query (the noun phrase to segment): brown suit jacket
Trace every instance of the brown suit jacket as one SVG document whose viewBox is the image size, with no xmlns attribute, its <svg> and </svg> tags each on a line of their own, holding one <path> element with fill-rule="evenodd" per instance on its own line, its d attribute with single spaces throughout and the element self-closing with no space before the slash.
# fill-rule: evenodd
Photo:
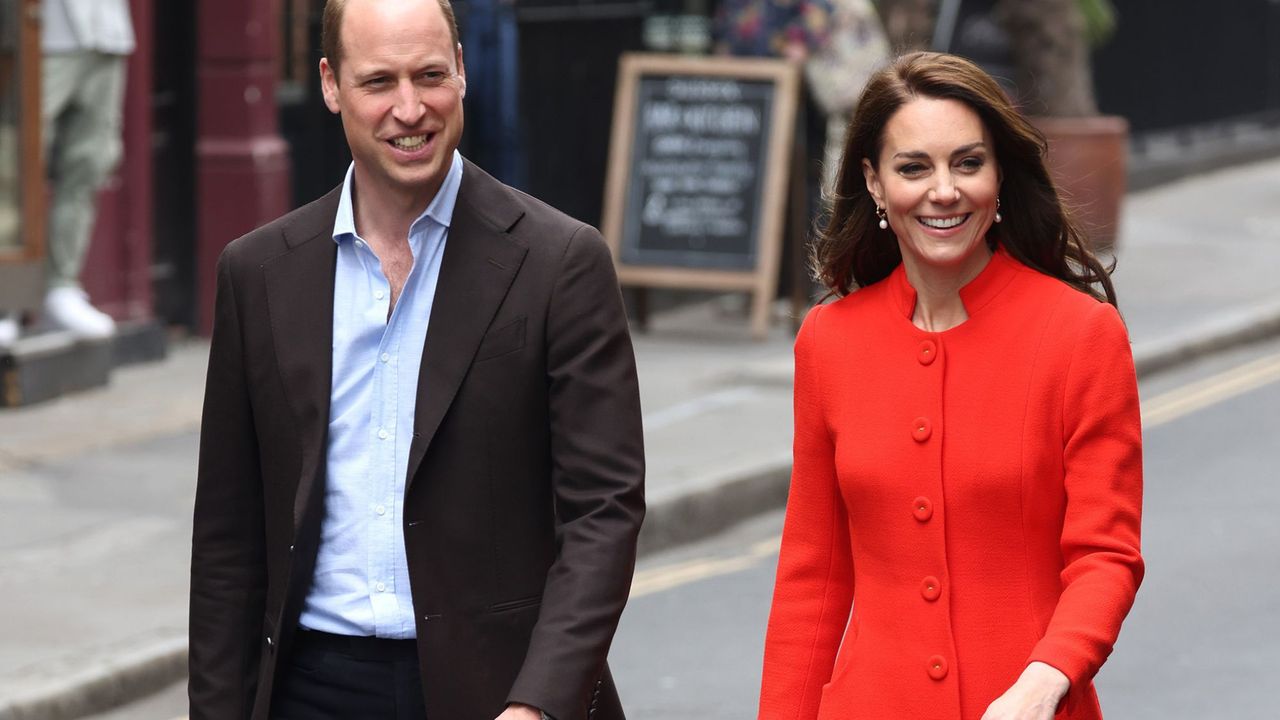
<svg viewBox="0 0 1280 720">
<path fill-rule="evenodd" d="M 501 184 L 469 162 L 465 166 L 424 348 L 405 496 L 404 531 L 427 710 L 431 720 L 492 720 L 510 700 L 532 704 L 561 720 L 610 720 L 624 717 L 605 660 L 630 587 L 637 535 L 644 511 L 642 430 L 633 352 L 610 255 L 596 230 Z M 277 663 L 288 651 L 314 567 L 321 520 L 330 396 L 333 288 L 337 248 L 331 237 L 339 195 L 339 190 L 229 244 L 218 264 L 216 310 L 203 420 L 194 522 L 190 619 L 190 695 L 192 720 L 267 719 Z"/>
</svg>

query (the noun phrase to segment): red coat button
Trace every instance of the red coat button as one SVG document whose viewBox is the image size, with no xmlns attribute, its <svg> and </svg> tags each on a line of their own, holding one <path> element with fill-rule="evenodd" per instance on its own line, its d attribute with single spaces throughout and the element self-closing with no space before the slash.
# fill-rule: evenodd
<svg viewBox="0 0 1280 720">
<path fill-rule="evenodd" d="M 925 340 L 920 345 L 917 357 L 921 365 L 928 366 L 934 361 L 937 355 L 937 347 L 934 341 L 930 340 Z"/>
<path fill-rule="evenodd" d="M 927 672 L 929 677 L 936 681 L 941 681 L 948 675 L 948 665 L 946 659 L 938 654 L 928 659 Z"/>
<path fill-rule="evenodd" d="M 940 583 L 936 577 L 932 576 L 927 576 L 923 581 L 921 587 L 921 593 L 925 600 L 932 602 L 937 600 L 940 596 L 941 592 Z"/>
<path fill-rule="evenodd" d="M 916 498 L 913 502 L 913 513 L 916 519 L 921 522 L 927 522 L 932 517 L 932 502 L 926 497 L 922 496 Z"/>
<path fill-rule="evenodd" d="M 912 435 L 914 440 L 921 443 L 925 442 L 930 438 L 932 430 L 930 421 L 924 417 L 918 417 L 912 423 Z"/>
</svg>

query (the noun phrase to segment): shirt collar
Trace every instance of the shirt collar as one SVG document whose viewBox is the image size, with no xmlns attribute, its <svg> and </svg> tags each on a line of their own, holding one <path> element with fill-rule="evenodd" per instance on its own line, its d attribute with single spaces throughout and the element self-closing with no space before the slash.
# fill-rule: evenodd
<svg viewBox="0 0 1280 720">
<path fill-rule="evenodd" d="M 453 153 L 450 168 L 438 192 L 421 215 L 411 224 L 411 229 L 419 224 L 424 217 L 429 218 L 442 227 L 449 228 L 463 174 L 463 164 L 461 154 L 455 149 Z M 332 235 L 334 241 L 340 243 L 343 238 L 357 236 L 354 218 L 354 210 L 352 198 L 352 190 L 354 179 L 354 162 L 349 165 L 344 179 Z"/>
</svg>

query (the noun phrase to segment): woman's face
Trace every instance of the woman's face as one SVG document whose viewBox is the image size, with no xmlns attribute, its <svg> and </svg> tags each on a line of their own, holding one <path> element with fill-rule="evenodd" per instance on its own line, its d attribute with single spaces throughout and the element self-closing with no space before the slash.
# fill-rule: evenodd
<svg viewBox="0 0 1280 720">
<path fill-rule="evenodd" d="M 980 117 L 967 105 L 957 100 L 919 97 L 903 105 L 886 124 L 878 165 L 862 160 L 866 184 L 877 205 L 885 209 L 888 222 L 898 241 L 905 262 L 920 268 L 975 276 L 986 260 L 985 236 L 996 215 L 1000 178 L 992 140 Z"/>
</svg>

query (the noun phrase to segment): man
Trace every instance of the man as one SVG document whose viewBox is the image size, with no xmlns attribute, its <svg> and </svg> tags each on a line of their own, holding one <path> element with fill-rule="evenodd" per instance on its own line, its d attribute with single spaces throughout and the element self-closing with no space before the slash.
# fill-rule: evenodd
<svg viewBox="0 0 1280 720">
<path fill-rule="evenodd" d="M 218 266 L 217 301 L 205 404 L 193 540 L 189 695 L 192 720 L 248 718 L 429 718 L 433 720 L 622 719 L 622 711 L 605 660 L 632 576 L 636 537 L 643 514 L 643 449 L 634 359 L 610 257 L 597 231 L 501 184 L 456 154 L 467 81 L 449 0 L 329 0 L 325 7 L 322 85 L 328 109 L 341 115 L 354 162 L 340 189 L 228 245 Z"/>
</svg>

